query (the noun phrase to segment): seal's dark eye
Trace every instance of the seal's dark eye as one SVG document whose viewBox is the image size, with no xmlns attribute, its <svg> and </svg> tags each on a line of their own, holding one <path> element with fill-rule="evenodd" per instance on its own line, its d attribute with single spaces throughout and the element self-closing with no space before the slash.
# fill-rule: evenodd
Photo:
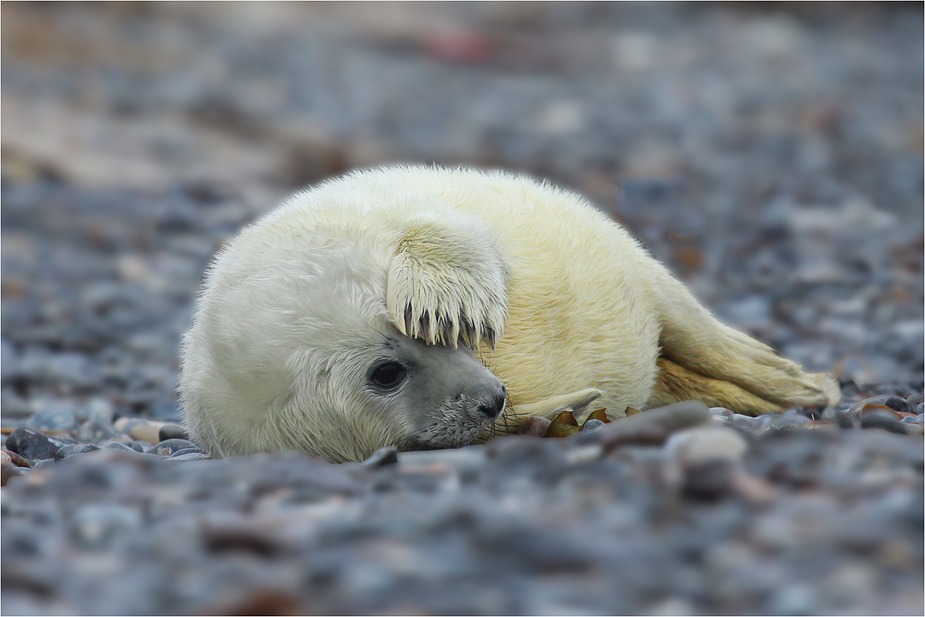
<svg viewBox="0 0 925 617">
<path fill-rule="evenodd" d="M 404 380 L 407 374 L 405 368 L 399 364 L 394 362 L 385 362 L 375 367 L 370 374 L 369 379 L 369 383 L 374 386 L 381 389 L 390 390 L 399 386 Z"/>
</svg>

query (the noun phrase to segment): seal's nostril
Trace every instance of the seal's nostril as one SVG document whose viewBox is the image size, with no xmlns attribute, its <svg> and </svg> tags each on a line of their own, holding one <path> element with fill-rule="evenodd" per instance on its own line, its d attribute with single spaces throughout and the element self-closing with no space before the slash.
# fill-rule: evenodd
<svg viewBox="0 0 925 617">
<path fill-rule="evenodd" d="M 500 394 L 495 396 L 491 403 L 481 404 L 478 408 L 479 412 L 492 419 L 500 415 L 504 408 L 506 399 L 504 394 Z"/>
<path fill-rule="evenodd" d="M 495 400 L 496 405 L 499 413 L 504 409 L 506 402 L 506 391 L 502 388 L 502 393 L 497 396 Z"/>
</svg>

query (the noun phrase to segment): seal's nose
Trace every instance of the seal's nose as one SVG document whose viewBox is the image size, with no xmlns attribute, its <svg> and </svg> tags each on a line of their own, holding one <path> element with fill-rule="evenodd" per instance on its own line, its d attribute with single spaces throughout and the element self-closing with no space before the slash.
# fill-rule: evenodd
<svg viewBox="0 0 925 617">
<path fill-rule="evenodd" d="M 502 384 L 501 392 L 492 397 L 478 406 L 478 411 L 489 418 L 493 419 L 499 416 L 505 407 L 506 397 L 506 390 Z"/>
</svg>

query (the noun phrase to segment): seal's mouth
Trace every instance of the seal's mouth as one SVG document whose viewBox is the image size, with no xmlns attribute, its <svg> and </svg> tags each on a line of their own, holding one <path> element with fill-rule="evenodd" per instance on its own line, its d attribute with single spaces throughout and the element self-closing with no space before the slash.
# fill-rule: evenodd
<svg viewBox="0 0 925 617">
<path fill-rule="evenodd" d="M 485 430 L 492 421 L 486 419 L 484 422 L 474 423 L 467 423 L 468 427 L 450 424 L 439 424 L 426 427 L 421 431 L 400 441 L 396 446 L 401 451 L 414 451 L 456 448 L 472 444 Z"/>
<path fill-rule="evenodd" d="M 461 401 L 453 401 L 442 406 L 429 418 L 430 422 L 414 433 L 401 440 L 395 445 L 400 451 L 432 450 L 463 447 L 476 441 L 499 415 L 495 413 L 487 414 Z"/>
</svg>

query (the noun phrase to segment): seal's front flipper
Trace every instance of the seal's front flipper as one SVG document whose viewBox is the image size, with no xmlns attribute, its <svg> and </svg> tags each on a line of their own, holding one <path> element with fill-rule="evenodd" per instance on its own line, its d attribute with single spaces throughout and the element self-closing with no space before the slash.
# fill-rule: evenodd
<svg viewBox="0 0 925 617">
<path fill-rule="evenodd" d="M 392 321 L 401 333 L 428 343 L 456 347 L 459 342 L 475 350 L 483 339 L 493 348 L 503 329 L 507 313 L 507 269 L 497 241 L 489 230 L 468 215 L 452 212 L 441 212 L 438 220 L 427 218 L 414 218 L 406 222 L 395 247 L 396 252 L 389 267 L 387 285 L 387 308 Z"/>
<path fill-rule="evenodd" d="M 575 416 L 579 416 L 587 412 L 591 403 L 604 395 L 600 390 L 590 388 L 571 393 L 552 397 L 537 402 L 519 405 L 515 408 L 509 410 L 498 419 L 478 441 L 483 442 L 493 437 L 505 435 L 525 434 L 541 436 L 550 420 L 566 409 L 572 410 Z M 529 426 L 531 422 L 538 425 L 533 428 Z M 541 423 L 533 422 L 542 419 Z"/>
<path fill-rule="evenodd" d="M 550 420 L 566 409 L 571 409 L 577 418 L 586 412 L 590 404 L 602 396 L 603 392 L 594 388 L 589 388 L 572 393 L 552 397 L 535 403 L 520 405 L 513 411 L 519 416 L 523 415 L 544 417 Z"/>
</svg>

